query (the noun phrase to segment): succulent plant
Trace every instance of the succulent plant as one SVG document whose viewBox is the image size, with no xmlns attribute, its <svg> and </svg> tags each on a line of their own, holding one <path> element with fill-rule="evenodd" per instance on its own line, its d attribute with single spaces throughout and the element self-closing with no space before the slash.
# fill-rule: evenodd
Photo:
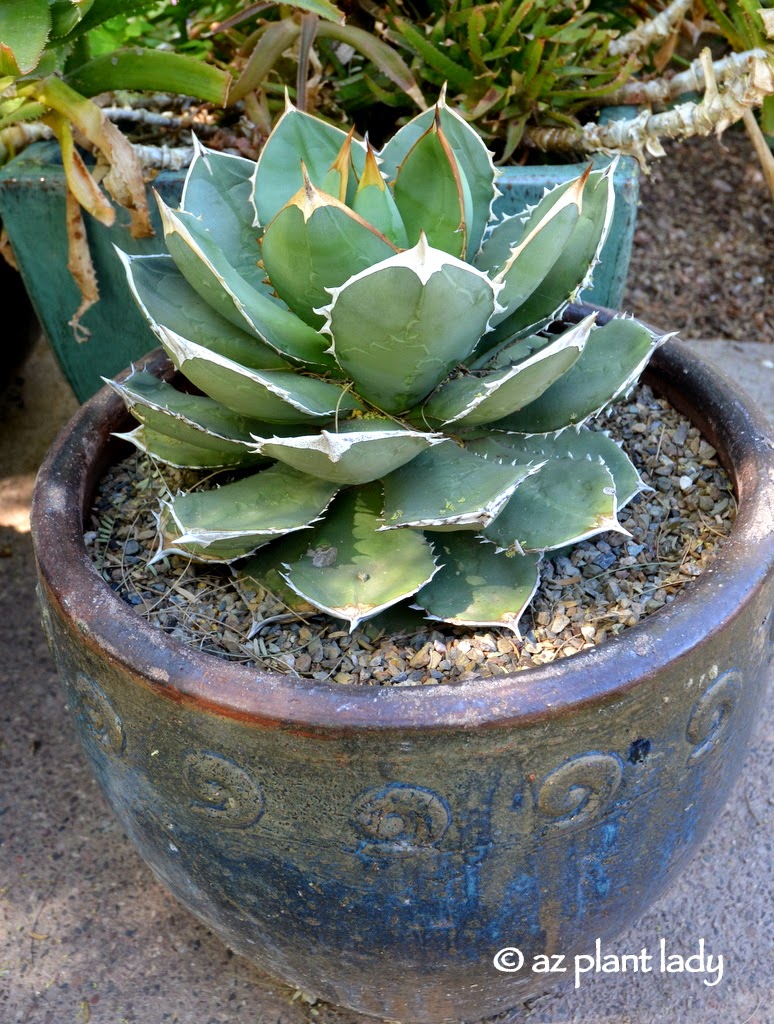
<svg viewBox="0 0 774 1024">
<path fill-rule="evenodd" d="M 176 495 L 161 507 L 159 557 L 179 551 L 199 560 L 233 562 L 296 611 L 321 611 L 355 625 L 402 600 L 412 600 L 430 618 L 468 626 L 516 627 L 536 588 L 542 554 L 606 530 L 621 530 L 616 514 L 642 487 L 638 473 L 615 441 L 586 422 L 630 390 L 661 338 L 633 319 L 621 315 L 598 327 L 593 313 L 568 324 L 556 319 L 589 280 L 611 219 L 611 169 L 592 170 L 550 192 L 520 216 L 493 218 L 496 171 L 482 140 L 442 99 L 399 130 L 377 156 L 368 144 L 289 105 L 256 163 L 199 147 L 177 211 L 160 204 L 169 256 L 122 256 L 133 294 L 168 355 L 198 393 L 182 391 L 141 369 L 113 384 L 140 424 L 125 436 L 143 451 L 172 465 L 236 470 L 223 486 Z"/>
</svg>

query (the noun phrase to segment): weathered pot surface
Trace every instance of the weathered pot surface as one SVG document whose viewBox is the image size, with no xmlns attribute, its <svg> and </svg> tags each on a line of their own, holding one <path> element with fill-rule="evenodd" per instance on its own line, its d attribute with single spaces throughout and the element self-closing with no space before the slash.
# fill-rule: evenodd
<svg viewBox="0 0 774 1024">
<path fill-rule="evenodd" d="M 611 642 L 560 662 L 504 677 L 429 687 L 345 687 L 248 669 L 187 648 L 137 617 L 98 576 L 83 547 L 83 522 L 98 478 L 119 449 L 108 434 L 125 426 L 124 406 L 107 388 L 84 407 L 57 440 L 41 470 L 32 510 L 43 617 L 85 750 L 108 800 L 147 862 L 178 898 L 239 952 L 307 992 L 365 1013 L 405 1021 L 473 1020 L 511 1007 L 546 983 L 529 968 L 536 953 L 585 953 L 635 920 L 689 860 L 732 788 L 753 723 L 772 646 L 774 567 L 774 450 L 764 417 L 746 408 L 727 380 L 673 342 L 656 353 L 649 382 L 703 429 L 734 479 L 740 508 L 735 527 L 710 568 L 675 601 Z M 513 974 L 495 970 L 493 956 L 507 945 L 521 949 L 526 966 Z M 154 367 L 169 376 L 172 370 L 157 357 Z"/>
</svg>

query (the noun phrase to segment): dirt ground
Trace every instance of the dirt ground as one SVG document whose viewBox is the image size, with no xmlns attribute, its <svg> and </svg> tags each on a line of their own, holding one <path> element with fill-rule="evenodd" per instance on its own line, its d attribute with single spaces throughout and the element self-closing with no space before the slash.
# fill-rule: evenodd
<svg viewBox="0 0 774 1024">
<path fill-rule="evenodd" d="M 625 302 L 627 310 L 662 329 L 678 329 L 685 338 L 724 338 L 742 341 L 774 342 L 774 207 L 750 141 L 742 130 L 728 130 L 719 141 L 713 137 L 668 145 L 666 157 L 650 162 L 650 174 L 641 178 L 641 200 Z"/>
</svg>

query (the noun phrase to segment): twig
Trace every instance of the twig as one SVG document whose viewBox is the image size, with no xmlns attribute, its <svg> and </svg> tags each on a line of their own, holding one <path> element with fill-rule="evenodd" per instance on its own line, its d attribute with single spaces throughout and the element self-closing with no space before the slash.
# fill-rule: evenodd
<svg viewBox="0 0 774 1024">
<path fill-rule="evenodd" d="M 743 112 L 742 119 L 747 133 L 751 140 L 761 165 L 762 172 L 771 196 L 774 202 L 774 156 L 752 111 L 748 109 Z"/>
<path fill-rule="evenodd" d="M 562 152 L 596 152 L 634 156 L 646 169 L 646 155 L 658 157 L 665 155 L 661 139 L 682 139 L 698 135 L 720 134 L 729 126 L 742 119 L 746 110 L 760 105 L 767 96 L 774 94 L 774 68 L 768 60 L 753 58 L 748 72 L 728 82 L 722 92 L 718 91 L 709 50 L 704 49 L 702 56 L 706 85 L 705 94 L 700 103 L 686 102 L 657 115 L 644 110 L 633 119 L 603 124 L 590 123 L 577 128 L 535 128 L 525 132 L 525 142 L 534 148 Z"/>
<path fill-rule="evenodd" d="M 190 166 L 195 153 L 193 147 L 183 147 L 171 149 L 164 146 L 133 144 L 133 149 L 143 169 L 170 170 L 180 170 Z"/>
<path fill-rule="evenodd" d="M 19 123 L 0 130 L 0 165 L 24 149 L 34 141 L 53 138 L 53 132 L 49 126 L 37 121 Z"/>
<path fill-rule="evenodd" d="M 175 130 L 186 129 L 194 129 L 201 134 L 212 134 L 218 130 L 218 126 L 212 122 L 204 120 L 199 116 L 184 114 L 179 115 L 159 112 L 142 107 L 119 106 L 101 107 L 104 115 L 114 122 L 126 122 Z"/>
<path fill-rule="evenodd" d="M 667 8 L 651 19 L 641 23 L 632 30 L 619 38 L 611 42 L 609 49 L 610 55 L 635 54 L 640 52 L 652 44 L 667 39 L 685 16 L 692 5 L 692 0 L 674 0 Z"/>
<path fill-rule="evenodd" d="M 692 62 L 689 68 L 669 78 L 663 77 L 646 81 L 634 81 L 627 83 L 613 93 L 605 96 L 605 105 L 639 105 L 668 103 L 687 93 L 694 92 L 704 92 L 707 84 L 703 61 L 700 56 Z M 761 49 L 754 49 L 740 53 L 733 53 L 712 63 L 713 74 L 716 81 L 725 83 L 742 77 L 753 72 L 754 60 L 769 60 L 766 51 Z"/>
</svg>

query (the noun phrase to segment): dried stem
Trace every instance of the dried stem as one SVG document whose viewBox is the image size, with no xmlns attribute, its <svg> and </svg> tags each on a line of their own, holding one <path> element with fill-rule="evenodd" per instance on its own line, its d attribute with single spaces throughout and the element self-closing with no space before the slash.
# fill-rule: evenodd
<svg viewBox="0 0 774 1024">
<path fill-rule="evenodd" d="M 126 122 L 174 130 L 187 129 L 195 129 L 198 134 L 211 134 L 218 130 L 218 126 L 197 116 L 187 114 L 175 115 L 153 111 L 140 107 L 111 106 L 101 108 L 106 117 L 114 122 Z"/>
<path fill-rule="evenodd" d="M 652 44 L 665 40 L 671 35 L 692 6 L 693 0 L 674 0 L 668 7 L 653 18 L 639 24 L 631 31 L 611 43 L 609 49 L 611 55 L 637 54 Z"/>
<path fill-rule="evenodd" d="M 663 77 L 644 82 L 632 81 L 605 97 L 605 105 L 643 105 L 668 103 L 689 92 L 704 92 L 707 84 L 703 60 L 699 56 L 686 70 L 668 78 Z M 760 48 L 739 53 L 733 53 L 712 63 L 713 76 L 716 82 L 726 83 L 752 73 L 755 60 L 768 60 L 768 54 Z"/>
<path fill-rule="evenodd" d="M 635 118 L 602 125 L 591 123 L 578 128 L 534 128 L 525 133 L 525 142 L 534 148 L 562 152 L 601 152 L 609 155 L 621 154 L 634 156 L 645 169 L 647 156 L 664 156 L 661 139 L 682 139 L 698 135 L 705 136 L 713 132 L 720 134 L 733 123 L 742 120 L 746 111 L 761 104 L 766 96 L 774 94 L 774 68 L 768 59 L 752 58 L 747 72 L 727 82 L 722 92 L 718 90 L 709 50 L 704 50 L 702 56 L 706 93 L 700 103 L 686 102 L 657 115 L 644 110 Z"/>
<path fill-rule="evenodd" d="M 193 160 L 194 152 L 193 147 L 178 147 L 170 149 L 164 146 L 134 144 L 132 148 L 143 169 L 168 170 L 179 170 L 188 167 Z"/>
<path fill-rule="evenodd" d="M 774 201 L 774 156 L 752 111 L 748 109 L 743 114 L 742 120 L 758 156 L 766 183 L 773 201 Z"/>
<path fill-rule="evenodd" d="M 0 166 L 33 142 L 43 139 L 50 139 L 54 136 L 51 128 L 39 121 L 33 121 L 19 123 L 0 130 Z"/>
</svg>

